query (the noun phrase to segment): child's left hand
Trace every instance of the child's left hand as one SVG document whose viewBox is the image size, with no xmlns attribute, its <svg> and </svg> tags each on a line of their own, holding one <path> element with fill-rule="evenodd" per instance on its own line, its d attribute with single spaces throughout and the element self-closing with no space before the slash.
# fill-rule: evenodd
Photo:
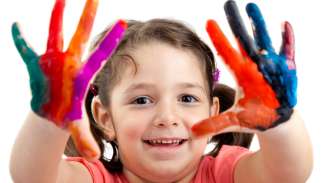
<svg viewBox="0 0 325 183">
<path fill-rule="evenodd" d="M 258 6 L 252 3 L 248 4 L 246 8 L 248 14 L 252 21 L 254 34 L 254 40 L 249 36 L 241 19 L 236 3 L 231 0 L 226 2 L 225 9 L 229 23 L 236 38 L 240 49 L 240 53 L 233 48 L 215 21 L 211 20 L 207 21 L 207 30 L 211 39 L 219 54 L 230 68 L 233 72 L 237 80 L 239 87 L 237 94 L 237 103 L 229 110 L 223 113 L 204 120 L 196 124 L 192 128 L 193 135 L 200 136 L 212 133 L 220 133 L 230 131 L 238 129 L 246 128 L 248 132 L 259 130 L 259 131 L 269 129 L 289 120 L 297 101 L 296 100 L 297 81 L 296 70 L 294 59 L 294 37 L 291 25 L 287 22 L 284 23 L 282 48 L 279 54 L 275 52 L 272 46 L 270 38 L 267 32 L 264 20 Z"/>
</svg>

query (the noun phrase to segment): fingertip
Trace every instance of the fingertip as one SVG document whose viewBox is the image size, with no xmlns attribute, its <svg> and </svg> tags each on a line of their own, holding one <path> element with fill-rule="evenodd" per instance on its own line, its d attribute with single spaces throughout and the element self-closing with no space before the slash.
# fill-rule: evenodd
<svg viewBox="0 0 325 183">
<path fill-rule="evenodd" d="M 294 41 L 294 36 L 293 29 L 291 25 L 288 21 L 284 21 L 286 22 L 283 22 L 282 27 L 282 31 L 285 37 L 287 44 L 293 45 Z"/>
<path fill-rule="evenodd" d="M 295 56 L 295 39 L 293 29 L 291 25 L 288 21 L 286 21 L 282 23 L 282 45 L 281 49 L 280 54 L 281 55 L 285 56 L 286 58 L 293 61 Z M 291 68 L 295 68 L 294 63 L 291 67 Z"/>
<path fill-rule="evenodd" d="M 208 21 L 207 19 L 206 26 L 206 30 L 209 32 L 217 26 L 217 24 L 215 20 L 211 19 L 209 19 Z"/>
<path fill-rule="evenodd" d="M 225 3 L 224 10 L 226 14 L 228 21 L 230 24 L 230 25 L 236 22 L 237 22 L 237 23 L 242 21 L 241 18 L 239 10 L 237 5 L 235 1 L 230 1 Z"/>
<path fill-rule="evenodd" d="M 99 0 L 92 0 L 92 3 L 96 6 L 98 6 Z"/>
<path fill-rule="evenodd" d="M 233 0 L 228 0 L 224 5 L 224 9 L 227 10 L 229 9 L 237 6 L 236 2 Z"/>
<path fill-rule="evenodd" d="M 211 22 L 215 21 L 213 19 L 209 19 L 206 21 L 206 25 L 207 27 L 210 23 L 211 25 Z"/>
<path fill-rule="evenodd" d="M 215 132 L 215 129 L 212 121 L 208 119 L 204 120 L 198 123 L 194 124 L 191 128 L 192 135 L 196 138 L 199 138 L 205 136 L 214 132 Z"/>
<path fill-rule="evenodd" d="M 12 27 L 18 27 L 18 22 L 14 22 L 12 25 Z"/>
<path fill-rule="evenodd" d="M 79 153 L 85 158 L 88 160 L 93 161 L 99 158 L 100 156 L 100 149 L 96 141 L 90 131 L 89 127 L 88 126 L 88 130 L 85 125 L 82 120 L 76 120 L 78 121 L 70 122 L 68 125 L 68 129 L 70 132 L 73 140 Z"/>
<path fill-rule="evenodd" d="M 11 27 L 11 32 L 12 30 L 13 37 L 18 36 L 16 35 L 20 33 L 19 27 L 19 23 L 18 22 L 14 22 Z"/>
<path fill-rule="evenodd" d="M 212 25 L 210 24 L 214 21 L 212 19 L 208 19 L 206 22 L 206 29 L 207 29 Z"/>
<path fill-rule="evenodd" d="M 294 33 L 292 25 L 289 23 L 291 22 L 285 21 L 283 24 L 285 32 L 287 32 L 293 40 L 294 37 Z"/>
<path fill-rule="evenodd" d="M 122 19 L 118 20 L 119 25 L 124 29 L 127 29 L 128 25 L 126 21 Z"/>
<path fill-rule="evenodd" d="M 90 150 L 86 149 L 81 152 L 80 152 L 82 156 L 88 160 L 89 161 L 95 161 L 99 159 L 100 157 L 100 152 L 99 147 L 97 151 L 96 149 Z"/>
<path fill-rule="evenodd" d="M 248 3 L 246 6 L 246 11 L 248 14 L 259 11 L 259 6 L 258 8 L 257 4 L 253 3 Z"/>
<path fill-rule="evenodd" d="M 264 22 L 264 20 L 261 12 L 258 6 L 254 3 L 248 3 L 246 7 L 246 12 L 251 19 L 252 19 L 254 23 L 255 21 L 255 24 L 259 23 Z"/>
<path fill-rule="evenodd" d="M 216 21 L 211 19 L 207 21 L 206 26 L 206 30 L 213 43 L 215 44 L 220 41 L 219 37 L 221 36 L 221 31 Z"/>
</svg>

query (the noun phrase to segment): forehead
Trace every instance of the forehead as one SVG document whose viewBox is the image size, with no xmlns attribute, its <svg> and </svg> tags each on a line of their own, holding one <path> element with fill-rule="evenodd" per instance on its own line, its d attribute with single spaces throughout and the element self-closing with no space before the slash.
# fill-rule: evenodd
<svg viewBox="0 0 325 183">
<path fill-rule="evenodd" d="M 136 66 L 136 73 L 133 68 L 134 75 L 134 79 L 139 79 L 142 77 L 149 77 L 147 76 L 155 77 L 159 77 L 164 80 L 172 76 L 176 79 L 185 80 L 194 80 L 197 82 L 204 82 L 203 67 L 203 61 L 198 58 L 191 50 L 178 48 L 162 42 L 154 41 L 139 46 L 130 53 L 135 62 Z"/>
</svg>

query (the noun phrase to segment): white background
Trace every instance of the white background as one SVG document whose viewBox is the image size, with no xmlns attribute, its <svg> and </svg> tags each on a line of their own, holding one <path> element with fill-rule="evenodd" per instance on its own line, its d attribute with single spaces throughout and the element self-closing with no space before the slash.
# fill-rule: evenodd
<svg viewBox="0 0 325 183">
<path fill-rule="evenodd" d="M 325 178 L 324 171 L 325 167 L 324 160 L 325 149 L 323 142 L 325 135 L 324 129 L 323 108 L 325 88 L 324 54 L 325 50 L 323 45 L 325 30 L 325 12 L 321 1 L 296 1 L 292 0 L 280 1 L 265 0 L 257 2 L 264 14 L 275 48 L 279 48 L 281 40 L 281 22 L 288 19 L 294 27 L 296 38 L 296 58 L 299 82 L 298 91 L 298 103 L 297 107 L 304 119 L 313 143 L 315 160 L 313 172 L 308 183 L 324 182 Z M 0 182 L 11 182 L 8 166 L 11 148 L 15 138 L 29 110 L 30 92 L 28 82 L 28 75 L 24 64 L 14 46 L 10 33 L 11 25 L 14 21 L 19 21 L 26 38 L 38 53 L 43 53 L 45 49 L 49 19 L 54 0 L 12 0 L 0 2 L 0 76 L 1 81 L 0 98 L 1 129 L 0 134 Z M 194 1 L 172 0 L 136 0 L 100 0 L 99 7 L 91 38 L 96 35 L 115 19 L 119 18 L 145 20 L 153 18 L 171 18 L 183 20 L 195 29 L 206 42 L 210 43 L 205 30 L 205 21 L 209 18 L 216 19 L 228 36 L 232 36 L 225 17 L 223 9 L 224 0 L 198 0 Z M 64 24 L 64 31 L 65 43 L 68 43 L 80 16 L 85 0 L 68 0 L 66 4 Z M 221 69 L 221 81 L 234 87 L 234 81 L 218 57 L 217 63 Z M 249 28 L 249 24 L 245 11 L 246 0 L 238 1 L 242 14 Z M 257 148 L 256 141 L 252 148 Z"/>
</svg>

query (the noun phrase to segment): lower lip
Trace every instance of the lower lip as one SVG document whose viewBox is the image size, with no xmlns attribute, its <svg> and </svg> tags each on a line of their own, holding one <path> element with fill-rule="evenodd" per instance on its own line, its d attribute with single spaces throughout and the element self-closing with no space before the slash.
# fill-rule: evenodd
<svg viewBox="0 0 325 183">
<path fill-rule="evenodd" d="M 179 153 L 181 156 L 181 150 L 187 142 L 188 141 L 186 141 L 179 145 L 151 145 L 147 143 L 144 142 L 143 141 L 145 150 L 149 151 L 151 153 L 156 157 L 159 159 L 166 159 L 175 158 L 175 155 Z"/>
</svg>

